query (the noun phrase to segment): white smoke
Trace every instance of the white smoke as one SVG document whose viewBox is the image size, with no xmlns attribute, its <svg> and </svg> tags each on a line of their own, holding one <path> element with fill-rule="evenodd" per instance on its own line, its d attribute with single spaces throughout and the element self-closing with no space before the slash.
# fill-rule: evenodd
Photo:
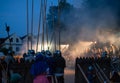
<svg viewBox="0 0 120 83">
<path fill-rule="evenodd" d="M 61 41 L 68 42 L 70 45 L 70 47 L 67 52 L 68 52 L 68 54 L 75 58 L 78 57 L 83 56 L 85 55 L 80 55 L 88 49 L 90 48 L 90 42 L 94 41 L 98 41 L 102 43 L 106 43 L 109 42 L 110 44 L 114 44 L 116 46 L 120 46 L 119 41 L 120 41 L 120 37 L 118 35 L 118 31 L 115 30 L 115 29 L 117 26 L 117 22 L 116 18 L 117 18 L 114 12 L 109 9 L 111 8 L 107 7 L 100 10 L 89 10 L 89 8 L 84 7 L 87 5 L 82 5 L 84 2 L 80 3 L 80 5 L 81 7 L 74 8 L 66 17 L 63 18 L 66 20 L 63 20 L 67 27 L 66 28 L 64 31 L 62 31 Z M 79 3 L 79 1 L 75 1 L 77 2 L 78 5 Z M 89 42 L 89 44 L 86 44 L 86 42 Z M 67 54 L 66 56 L 68 56 Z"/>
</svg>

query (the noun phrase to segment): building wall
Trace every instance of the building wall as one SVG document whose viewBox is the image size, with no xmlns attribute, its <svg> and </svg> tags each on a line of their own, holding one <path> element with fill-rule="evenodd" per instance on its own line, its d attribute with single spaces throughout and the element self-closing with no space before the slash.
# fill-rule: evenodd
<svg viewBox="0 0 120 83">
<path fill-rule="evenodd" d="M 19 38 L 21 37 L 19 37 L 15 34 L 11 35 L 10 38 L 10 42 L 9 40 L 9 39 L 6 40 L 4 44 L 4 47 L 9 48 L 10 47 L 10 43 L 11 40 L 11 44 L 12 50 L 16 53 L 14 54 L 19 54 L 20 49 L 22 46 L 22 40 Z"/>
</svg>

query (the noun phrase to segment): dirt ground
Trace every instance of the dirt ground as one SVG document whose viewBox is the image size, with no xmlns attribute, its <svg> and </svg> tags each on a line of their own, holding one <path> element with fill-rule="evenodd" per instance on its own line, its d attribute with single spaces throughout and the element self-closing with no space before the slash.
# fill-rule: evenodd
<svg viewBox="0 0 120 83">
<path fill-rule="evenodd" d="M 74 69 L 69 68 L 65 68 L 65 74 L 64 79 L 65 77 L 65 83 L 74 83 L 75 71 Z"/>
</svg>

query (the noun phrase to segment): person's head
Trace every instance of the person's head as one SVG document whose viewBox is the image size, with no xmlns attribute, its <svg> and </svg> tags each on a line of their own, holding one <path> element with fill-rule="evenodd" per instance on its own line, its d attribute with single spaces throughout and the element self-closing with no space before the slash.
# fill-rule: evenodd
<svg viewBox="0 0 120 83">
<path fill-rule="evenodd" d="M 60 50 L 56 50 L 54 53 L 54 56 L 60 57 L 61 55 L 61 51 Z"/>
<path fill-rule="evenodd" d="M 35 59 L 35 61 L 40 61 L 44 60 L 44 57 L 42 53 L 37 53 Z"/>
<path fill-rule="evenodd" d="M 24 59 L 27 55 L 25 52 L 23 55 L 23 57 Z"/>
<path fill-rule="evenodd" d="M 48 56 L 52 56 L 52 53 L 48 50 L 46 50 L 45 54 Z"/>
<path fill-rule="evenodd" d="M 35 53 L 35 51 L 33 50 L 28 50 L 28 54 L 30 55 L 30 54 L 34 55 Z"/>
<path fill-rule="evenodd" d="M 44 56 L 45 54 L 45 50 L 42 50 L 41 52 Z"/>
<path fill-rule="evenodd" d="M 92 71 L 93 69 L 92 65 L 91 67 L 90 65 L 88 68 L 89 71 Z"/>
</svg>

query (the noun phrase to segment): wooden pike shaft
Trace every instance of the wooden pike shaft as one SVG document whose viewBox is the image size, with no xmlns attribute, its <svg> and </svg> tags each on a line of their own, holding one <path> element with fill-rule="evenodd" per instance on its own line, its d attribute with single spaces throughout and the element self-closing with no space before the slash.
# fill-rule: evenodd
<svg viewBox="0 0 120 83">
<path fill-rule="evenodd" d="M 34 0 L 32 0 L 32 11 L 31 24 L 31 49 L 32 51 L 32 47 L 33 35 L 33 18 L 34 6 Z"/>
<path fill-rule="evenodd" d="M 27 19 L 26 22 L 27 20 L 26 24 L 27 22 L 27 51 L 29 48 L 29 34 L 28 36 L 29 32 L 29 19 L 28 6 L 28 0 L 26 0 L 26 9 L 27 9 L 26 13 L 27 17 L 26 15 Z"/>
</svg>

